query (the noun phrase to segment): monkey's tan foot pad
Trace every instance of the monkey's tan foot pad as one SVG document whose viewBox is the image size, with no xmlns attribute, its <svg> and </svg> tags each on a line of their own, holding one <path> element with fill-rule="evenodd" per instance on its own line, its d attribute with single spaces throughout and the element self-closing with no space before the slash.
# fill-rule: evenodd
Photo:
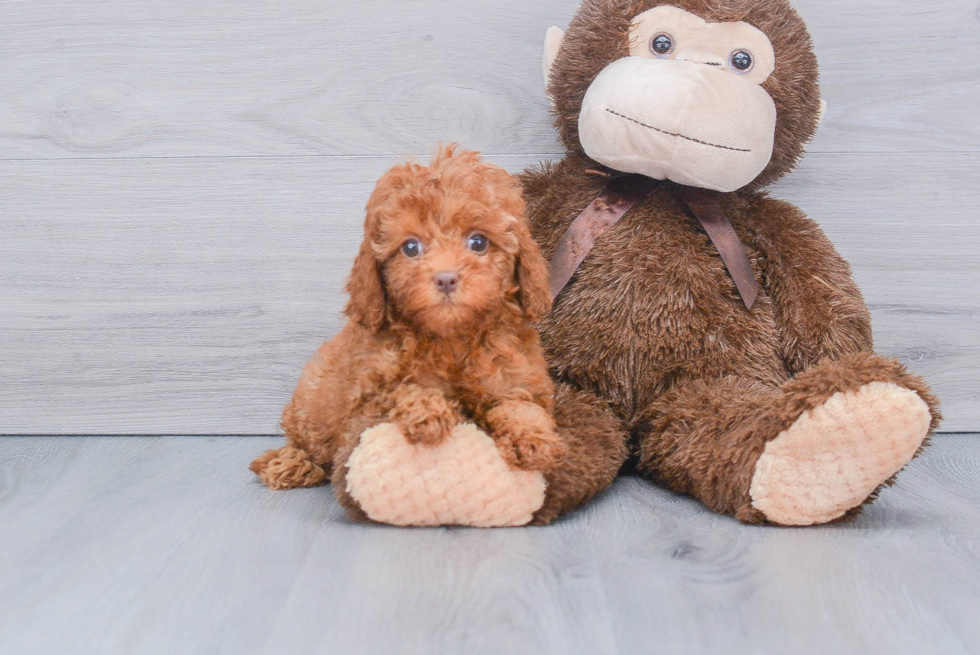
<svg viewBox="0 0 980 655">
<path fill-rule="evenodd" d="M 511 469 L 504 461 L 491 437 L 472 424 L 457 424 L 448 439 L 436 446 L 408 443 L 394 423 L 383 423 L 365 431 L 347 463 L 347 491 L 369 518 L 375 521 L 402 526 L 462 525 L 480 527 L 518 526 L 527 524 L 544 502 L 545 480 L 540 472 Z"/>
<path fill-rule="evenodd" d="M 865 501 L 871 493 L 908 463 L 922 443 L 929 429 L 931 418 L 928 406 L 915 392 L 891 383 L 873 382 L 851 392 L 839 392 L 817 407 L 805 413 L 767 445 L 756 466 L 750 488 L 752 505 L 774 523 L 786 525 L 811 525 L 832 521 Z"/>
</svg>

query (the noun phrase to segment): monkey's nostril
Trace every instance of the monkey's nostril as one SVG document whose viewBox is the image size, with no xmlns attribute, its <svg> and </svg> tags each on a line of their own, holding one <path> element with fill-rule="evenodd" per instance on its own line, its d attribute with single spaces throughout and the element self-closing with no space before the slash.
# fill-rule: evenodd
<svg viewBox="0 0 980 655">
<path fill-rule="evenodd" d="M 434 274 L 434 282 L 442 293 L 449 294 L 454 291 L 458 283 L 459 277 L 457 272 L 451 271 L 445 271 Z"/>
</svg>

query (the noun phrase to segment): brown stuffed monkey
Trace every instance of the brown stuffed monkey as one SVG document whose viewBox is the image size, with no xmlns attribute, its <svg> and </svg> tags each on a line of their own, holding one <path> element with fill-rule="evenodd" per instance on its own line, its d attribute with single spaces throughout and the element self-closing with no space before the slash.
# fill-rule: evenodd
<svg viewBox="0 0 980 655">
<path fill-rule="evenodd" d="M 746 522 L 809 526 L 853 515 L 918 452 L 939 421 L 938 403 L 925 384 L 894 360 L 874 354 L 869 313 L 847 265 L 815 223 L 794 206 L 768 197 L 761 189 L 793 170 L 823 113 L 810 37 L 803 22 L 786 0 L 585 0 L 566 32 L 551 27 L 545 41 L 545 74 L 566 156 L 559 162 L 524 172 L 522 179 L 532 233 L 552 262 L 554 309 L 539 327 L 558 392 L 558 425 L 571 448 L 563 464 L 549 474 L 547 497 L 536 518 L 544 522 L 607 486 L 632 453 L 639 474 Z"/>
</svg>

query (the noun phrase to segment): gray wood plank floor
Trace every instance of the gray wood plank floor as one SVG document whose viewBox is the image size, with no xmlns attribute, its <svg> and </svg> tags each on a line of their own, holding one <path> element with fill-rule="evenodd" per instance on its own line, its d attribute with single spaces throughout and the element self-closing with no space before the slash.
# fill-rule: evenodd
<svg viewBox="0 0 980 655">
<path fill-rule="evenodd" d="M 409 154 L 425 156 L 439 140 L 459 140 L 513 171 L 560 154 L 541 82 L 541 40 L 548 25 L 566 26 L 578 0 L 498 0 L 492 3 L 422 0 L 412 2 L 309 0 L 202 3 L 191 0 L 0 2 L 0 433 L 272 433 L 304 358 L 339 327 L 343 278 L 360 237 L 361 212 L 374 180 L 393 162 Z M 872 310 L 879 348 L 926 376 L 944 401 L 945 431 L 980 430 L 980 236 L 975 228 L 980 216 L 980 13 L 975 0 L 795 0 L 814 36 L 829 113 L 800 170 L 772 190 L 819 221 L 849 260 Z"/>
<path fill-rule="evenodd" d="M 637 653 L 788 654 L 966 654 L 980 650 L 980 443 L 975 436 L 942 435 L 867 512 L 852 523 L 804 529 L 753 528 L 705 511 L 695 502 L 626 476 L 593 503 L 549 527 L 508 529 L 403 529 L 347 523 L 329 488 L 272 492 L 259 485 L 245 467 L 253 455 L 279 441 L 260 437 L 61 437 L 0 438 L 0 653 L 72 655 L 357 653 L 628 654 Z"/>
</svg>

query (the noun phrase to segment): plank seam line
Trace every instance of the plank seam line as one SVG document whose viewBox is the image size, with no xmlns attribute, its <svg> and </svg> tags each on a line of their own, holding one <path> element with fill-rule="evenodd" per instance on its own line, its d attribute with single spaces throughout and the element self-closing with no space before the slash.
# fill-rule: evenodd
<svg viewBox="0 0 980 655">
<path fill-rule="evenodd" d="M 265 434 L 249 433 L 0 433 L 0 438 L 40 438 L 75 437 L 90 438 L 94 437 L 149 438 L 181 437 L 196 438 L 228 437 L 239 438 L 252 438 L 277 437 L 282 438 L 282 434 L 269 433 Z"/>
<path fill-rule="evenodd" d="M 423 158 L 430 157 L 432 153 L 390 153 L 386 154 L 295 154 L 275 155 L 177 155 L 113 157 L 64 157 L 42 158 L 0 158 L 0 162 L 82 162 L 115 161 L 188 160 L 230 160 L 335 159 L 386 159 Z M 890 151 L 832 151 L 816 150 L 808 151 L 805 155 L 865 155 L 869 156 L 944 155 L 966 155 L 975 156 L 980 155 L 980 150 L 912 150 Z M 559 158 L 565 156 L 564 152 L 495 153 L 481 151 L 481 156 L 486 158 L 505 157 L 552 157 Z"/>
<path fill-rule="evenodd" d="M 273 433 L 0 433 L 0 438 L 37 437 L 79 437 L 88 438 L 95 437 L 146 438 L 180 437 L 195 438 L 229 437 L 236 438 L 255 438 L 280 437 L 284 435 Z M 980 436 L 980 431 L 945 431 L 935 433 L 933 437 L 950 436 Z"/>
</svg>

